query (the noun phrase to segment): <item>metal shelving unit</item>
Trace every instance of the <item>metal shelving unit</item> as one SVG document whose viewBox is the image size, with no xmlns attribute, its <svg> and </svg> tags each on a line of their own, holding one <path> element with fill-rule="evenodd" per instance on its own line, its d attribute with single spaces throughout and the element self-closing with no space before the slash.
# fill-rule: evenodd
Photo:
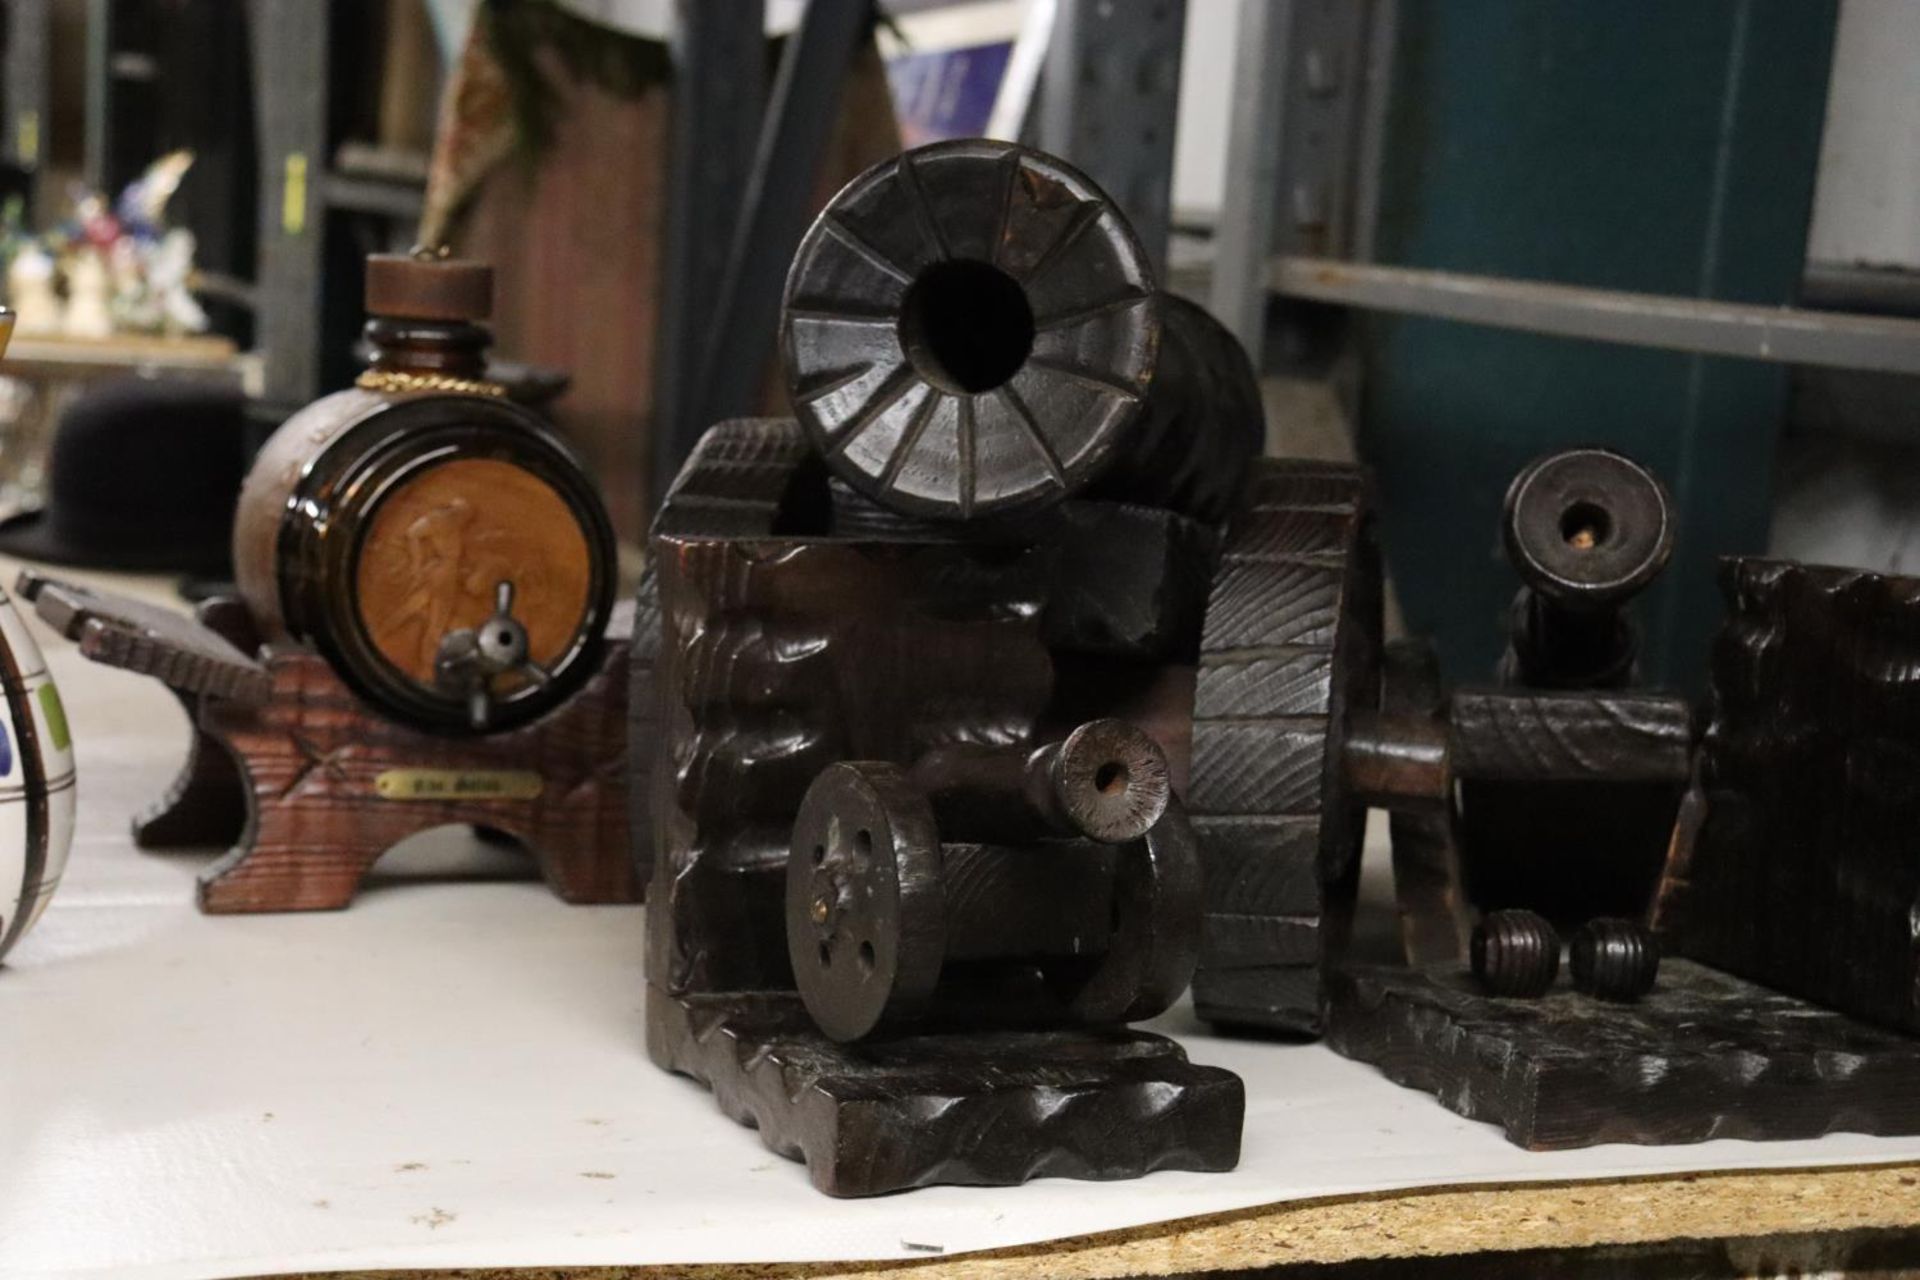
<svg viewBox="0 0 1920 1280">
<path fill-rule="evenodd" d="M 1462 616 L 1491 609 L 1503 585 L 1479 566 L 1450 563 L 1415 530 L 1480 519 L 1523 454 L 1581 438 L 1628 450 L 1663 471 L 1679 500 L 1683 554 L 1646 602 L 1649 668 L 1659 679 L 1693 682 L 1718 608 L 1711 576 L 1714 555 L 1765 547 L 1778 431 L 1787 413 L 1787 384 L 1769 365 L 1901 375 L 1920 373 L 1920 318 L 1816 307 L 1793 221 L 1810 197 L 1833 6 L 1690 5 L 1668 16 L 1614 14 L 1602 4 L 1532 9 L 1521 23 L 1496 4 L 1410 0 L 1242 0 L 1228 153 L 1229 189 L 1217 230 L 1210 305 L 1254 353 L 1310 353 L 1310 363 L 1362 378 L 1362 393 L 1344 396 L 1381 483 L 1383 537 L 1402 574 L 1409 622 L 1440 637 L 1447 662 L 1477 662 Z M 1609 67 L 1643 72 L 1639 95 L 1609 95 Z M 1633 24 L 1659 21 L 1666 45 L 1636 45 Z M 1394 107 L 1392 92 L 1435 96 Z M 1556 148 L 1552 128 L 1578 131 Z M 1522 103 L 1540 117 L 1516 121 Z"/>
<path fill-rule="evenodd" d="M 761 385 L 758 371 L 772 347 L 785 268 L 808 224 L 809 195 L 848 67 L 871 18 L 871 0 L 809 0 L 769 93 L 753 71 L 764 59 L 764 0 L 719 4 L 680 0 L 671 48 L 675 69 L 671 152 L 664 181 L 666 233 L 653 407 L 653 489 L 659 495 L 701 432 L 714 421 L 754 409 Z M 1186 0 L 1058 0 L 1033 130 L 1037 144 L 1082 167 L 1120 202 L 1158 263 L 1166 260 L 1175 120 Z"/>
<path fill-rule="evenodd" d="M 1082 169 L 1113 197 L 1128 217 L 1156 266 L 1164 273 L 1170 236 L 1173 157 L 1186 12 L 1186 0 L 1137 0 L 1119 5 L 1109 0 L 1059 0 L 1040 87 L 1035 132 L 1036 144 Z"/>
<path fill-rule="evenodd" d="M 1920 321 L 1824 310 L 1745 306 L 1701 298 L 1658 296 L 1490 276 L 1413 269 L 1370 262 L 1388 69 L 1396 26 L 1397 0 L 1242 0 L 1228 157 L 1230 181 L 1217 231 L 1210 305 L 1252 352 L 1263 349 L 1269 298 L 1285 298 L 1592 340 L 1779 362 L 1886 372 L 1920 373 Z"/>
<path fill-rule="evenodd" d="M 9 0 L 4 11 L 5 23 L 4 64 L 0 66 L 0 154 L 8 161 L 28 171 L 37 170 L 43 159 L 49 110 L 52 0 Z"/>
<path fill-rule="evenodd" d="M 336 5 L 330 0 L 248 0 L 260 173 L 256 343 L 264 358 L 264 400 L 289 410 L 347 382 L 351 377 L 353 340 L 361 319 L 360 260 L 369 238 L 379 247 L 402 249 L 411 245 L 422 207 L 423 187 L 409 180 L 336 172 L 332 167 L 337 142 L 332 127 Z"/>
</svg>

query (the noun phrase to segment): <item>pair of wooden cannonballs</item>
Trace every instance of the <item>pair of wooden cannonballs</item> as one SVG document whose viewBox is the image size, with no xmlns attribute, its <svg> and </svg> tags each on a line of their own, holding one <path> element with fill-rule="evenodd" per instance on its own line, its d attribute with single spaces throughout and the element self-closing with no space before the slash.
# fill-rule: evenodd
<svg viewBox="0 0 1920 1280">
<path fill-rule="evenodd" d="M 1559 973 L 1561 944 L 1558 932 L 1546 918 L 1525 908 L 1490 912 L 1475 928 L 1470 945 L 1472 972 L 1493 995 L 1536 998 L 1546 993 Z M 1574 936 L 1569 947 L 1572 982 L 1577 992 L 1603 1000 L 1629 1003 L 1650 992 L 1656 981 L 1660 958 L 1658 942 L 1645 926 L 1632 920 L 1602 917 L 1588 922 Z"/>
</svg>

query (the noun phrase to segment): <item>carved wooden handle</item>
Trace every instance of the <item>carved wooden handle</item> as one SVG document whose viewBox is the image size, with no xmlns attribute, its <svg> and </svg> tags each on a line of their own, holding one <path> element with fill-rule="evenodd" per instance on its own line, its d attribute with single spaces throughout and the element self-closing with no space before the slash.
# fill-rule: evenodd
<svg viewBox="0 0 1920 1280">
<path fill-rule="evenodd" d="M 177 691 L 257 705 L 268 701 L 272 680 L 264 666 L 200 620 L 165 608 L 49 578 L 29 570 L 22 572 L 15 585 L 19 596 L 32 602 L 39 617 L 65 637 L 77 642 L 83 655 L 94 661 L 154 677 Z"/>
</svg>

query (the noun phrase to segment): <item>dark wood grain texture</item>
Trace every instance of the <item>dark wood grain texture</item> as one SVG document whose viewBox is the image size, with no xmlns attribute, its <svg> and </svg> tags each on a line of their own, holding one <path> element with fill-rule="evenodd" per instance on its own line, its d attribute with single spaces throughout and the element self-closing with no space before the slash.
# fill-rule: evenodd
<svg viewBox="0 0 1920 1280">
<path fill-rule="evenodd" d="M 825 463 L 848 485 L 894 513 L 957 523 L 1049 505 L 1075 493 L 1178 511 L 1214 524 L 1230 510 L 1246 465 L 1264 439 L 1261 404 L 1252 365 L 1233 337 L 1202 308 L 1156 289 L 1150 264 L 1120 210 L 1086 176 L 1054 157 L 1001 141 L 962 138 L 915 149 L 868 171 L 837 195 L 798 247 L 788 284 L 780 342 L 794 408 Z"/>
<path fill-rule="evenodd" d="M 1193 1065 L 1173 1040 L 1126 1030 L 1010 1031 L 902 1038 L 860 1046 L 837 1045 L 818 1033 L 793 993 L 671 995 L 650 985 L 647 994 L 648 1047 L 656 1064 L 708 1084 L 722 1112 L 756 1129 L 769 1149 L 806 1163 L 814 1187 L 833 1196 L 866 1196 L 934 1184 L 1007 1185 L 1045 1176 L 1103 1179 L 1132 1178 L 1161 1168 L 1224 1172 L 1237 1164 L 1244 1091 L 1238 1078 L 1220 1069 Z"/>
<path fill-rule="evenodd" d="M 627 721 L 629 844 L 637 880 L 643 887 L 650 881 L 656 840 L 651 799 L 660 762 L 660 693 L 657 676 L 662 627 L 656 569 L 649 563 L 636 587 L 628 661 Z"/>
<path fill-rule="evenodd" d="M 256 658 L 201 621 L 178 611 L 52 578 L 27 569 L 18 578 L 16 591 L 34 604 L 37 615 L 63 637 L 77 642 L 83 654 L 93 661 L 154 677 L 183 695 L 203 695 L 256 704 L 265 701 L 271 691 L 271 677 Z"/>
<path fill-rule="evenodd" d="M 1447 701 L 1452 770 L 1457 778 L 1507 782 L 1636 783 L 1684 784 L 1691 772 L 1692 708 L 1683 697 L 1653 692 L 1490 690 L 1456 690 Z"/>
<path fill-rule="evenodd" d="M 1392 821 L 1398 898 L 1407 957 L 1415 964 L 1462 957 L 1466 930 L 1479 913 L 1521 908 L 1541 912 L 1564 934 L 1596 916 L 1644 916 L 1651 906 L 1691 767 L 1695 739 L 1693 708 L 1683 698 L 1636 686 L 1639 630 L 1630 605 L 1669 562 L 1676 524 L 1670 498 L 1657 476 L 1636 461 L 1603 449 L 1576 448 L 1540 457 L 1519 470 L 1507 494 L 1500 531 L 1508 558 L 1522 584 L 1512 607 L 1499 688 L 1446 691 L 1428 658 L 1389 665 L 1386 706 L 1446 720 L 1448 747 L 1441 809 L 1395 807 Z"/>
<path fill-rule="evenodd" d="M 1515 1144 L 1539 1151 L 1620 1142 L 1661 1145 L 1716 1139 L 1786 1140 L 1840 1132 L 1903 1135 L 1920 1132 L 1920 1041 L 1909 1040 L 1684 959 L 1663 964 L 1655 990 L 1631 1005 L 1597 1001 L 1563 987 L 1538 1000 L 1484 996 L 1461 966 L 1447 962 L 1417 970 L 1367 966 L 1336 976 L 1327 1043 L 1339 1053 L 1374 1065 L 1395 1082 L 1433 1093 L 1453 1111 L 1498 1125 Z"/>
<path fill-rule="evenodd" d="M 1035 1176 L 1128 1177 L 1156 1168 L 1228 1168 L 1237 1154 L 1242 1092 L 1228 1073 L 1191 1067 L 1168 1041 L 1104 1028 L 1163 1009 L 1185 985 L 1198 945 L 1198 855 L 1166 791 L 1187 766 L 1177 655 L 1191 652 L 1198 610 L 1180 602 L 1212 553 L 1210 542 L 1148 510 L 1065 502 L 1032 519 L 1069 535 L 1047 543 L 1027 524 L 966 537 L 846 511 L 794 422 L 747 419 L 709 430 L 674 486 L 654 531 L 661 639 L 655 694 L 634 721 L 657 726 L 662 743 L 645 807 L 657 855 L 649 901 L 649 1048 L 658 1063 L 709 1083 L 729 1116 L 758 1126 L 773 1149 L 809 1162 L 817 1186 L 835 1194 L 869 1194 L 938 1182 L 1005 1184 Z M 1068 732 L 1109 710 L 1146 708 L 1147 742 L 1123 725 Z M 1111 755 L 1140 775 L 1094 797 L 1078 794 Z M 1148 809 L 1148 834 L 1118 845 L 1061 837 L 1082 830 L 1131 837 L 1135 803 Z M 1184 951 L 1156 921 L 1186 913 Z M 1104 547 L 1131 529 L 1145 534 L 1131 548 Z M 987 795 L 991 815 L 950 800 Z M 940 797 L 951 833 L 940 829 L 929 795 Z"/>
<path fill-rule="evenodd" d="M 1311 1034 L 1321 1027 L 1323 965 L 1340 947 L 1353 897 L 1364 811 L 1346 792 L 1340 749 L 1348 713 L 1376 703 L 1381 599 L 1377 553 L 1368 516 L 1364 473 L 1355 467 L 1264 459 L 1256 463 L 1239 508 L 1227 526 L 1203 631 L 1194 712 L 1192 773 L 1187 799 L 1200 838 L 1207 883 L 1201 964 L 1193 985 L 1200 1016 L 1216 1023 Z"/>
<path fill-rule="evenodd" d="M 663 627 L 659 667 L 663 758 L 652 803 L 657 852 L 656 891 L 649 895 L 649 974 L 671 993 L 791 986 L 781 908 L 788 843 L 802 797 L 822 768 L 845 759 L 911 764 L 929 749 L 956 742 L 1011 748 L 1030 740 L 1051 695 L 1054 668 L 1036 626 L 1045 587 L 1040 554 L 911 541 L 849 541 L 775 533 L 794 489 L 805 481 L 806 442 L 795 423 L 749 419 L 716 427 L 705 435 L 664 506 L 654 542 Z"/>
<path fill-rule="evenodd" d="M 372 711 L 342 684 L 329 665 L 305 649 L 267 650 L 266 663 L 274 678 L 274 696 L 261 708 L 221 702 L 205 705 L 199 726 L 241 764 L 249 801 L 246 826 L 230 853 L 203 873 L 199 894 L 201 908 L 214 913 L 334 909 L 349 905 L 366 873 L 386 850 L 412 834 L 453 823 L 487 827 L 517 838 L 534 856 L 547 883 L 561 899 L 576 903 L 635 902 L 643 891 L 627 846 L 626 638 L 610 638 L 602 665 L 574 697 L 532 724 L 480 738 L 457 739 L 419 732 Z M 388 798 L 378 789 L 382 774 L 401 770 L 434 770 L 464 777 L 494 773 L 533 775 L 540 783 L 532 797 L 425 800 Z"/>
<path fill-rule="evenodd" d="M 1920 1027 L 1920 695 L 1920 580 L 1753 558 L 1721 562 L 1728 617 L 1712 648 L 1711 713 L 1699 763 L 1705 818 L 1691 838 L 1691 852 L 1669 868 L 1659 915 L 1670 945 L 1692 957 L 1859 1017 L 1912 1034 Z"/>
<path fill-rule="evenodd" d="M 1390 847 L 1402 946 L 1409 963 L 1417 965 L 1466 957 L 1477 913 L 1467 900 L 1463 880 L 1456 809 L 1449 796 L 1443 804 L 1396 808 L 1389 812 Z M 1437 724 L 1445 717 L 1445 692 L 1436 653 L 1424 641 L 1402 640 L 1388 644 L 1383 655 L 1382 711 L 1389 715 L 1423 718 Z"/>
<path fill-rule="evenodd" d="M 1211 578 L 1219 548 L 1219 528 L 1164 509 L 1115 502 L 1068 500 L 1014 526 L 1023 540 L 1041 549 L 1047 560 L 1048 591 L 1041 626 L 1049 647 L 1060 653 L 1096 655 L 1158 665 L 1173 662 L 1191 665 L 1195 658 Z"/>
</svg>

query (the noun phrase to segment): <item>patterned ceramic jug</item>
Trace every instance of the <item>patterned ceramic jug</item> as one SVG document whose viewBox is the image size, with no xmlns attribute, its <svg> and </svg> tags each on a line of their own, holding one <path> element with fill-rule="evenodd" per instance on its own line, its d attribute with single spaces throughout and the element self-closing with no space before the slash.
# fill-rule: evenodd
<svg viewBox="0 0 1920 1280">
<path fill-rule="evenodd" d="M 9 595 L 0 590 L 0 960 L 39 917 L 64 873 L 73 832 L 75 809 L 75 769 L 67 718 L 44 658 Z M 0 353 L 13 327 L 13 314 L 0 309 Z"/>
</svg>

